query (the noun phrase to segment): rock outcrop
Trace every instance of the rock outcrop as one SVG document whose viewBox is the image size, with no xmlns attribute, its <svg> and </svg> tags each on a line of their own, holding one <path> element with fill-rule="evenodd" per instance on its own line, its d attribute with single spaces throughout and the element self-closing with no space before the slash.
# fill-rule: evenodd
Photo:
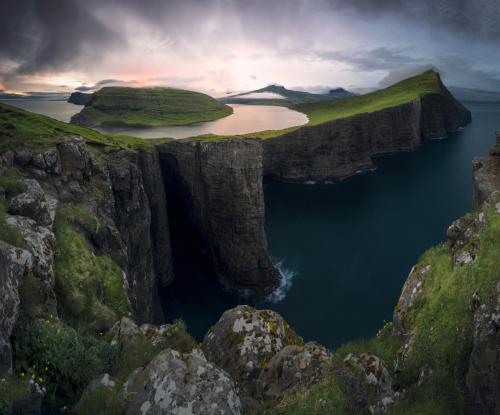
<svg viewBox="0 0 500 415">
<path fill-rule="evenodd" d="M 477 208 L 488 199 L 489 196 L 495 191 L 500 191 L 500 157 L 496 156 L 486 156 L 484 157 L 477 157 L 473 159 L 473 207 Z"/>
<path fill-rule="evenodd" d="M 160 157 L 165 179 L 171 222 L 177 224 L 184 223 L 186 227 L 172 231 L 172 240 L 180 245 L 187 235 L 192 235 L 206 252 L 208 258 L 214 270 L 230 288 L 248 289 L 257 294 L 262 294 L 270 291 L 278 286 L 280 278 L 278 270 L 274 267 L 267 251 L 267 242 L 264 229 L 264 199 L 262 185 L 262 148 L 259 141 L 235 139 L 231 140 L 200 142 L 196 141 L 178 141 L 159 146 Z M 185 243 L 193 244 L 192 240 Z"/>
<path fill-rule="evenodd" d="M 10 371 L 12 366 L 12 349 L 10 341 L 10 337 L 19 312 L 19 305 L 20 301 L 19 294 L 19 286 L 25 274 L 30 268 L 32 264 L 32 256 L 27 250 L 19 249 L 0 241 L 0 371 Z"/>
<path fill-rule="evenodd" d="M 295 182 L 338 180 L 351 176 L 357 172 L 375 167 L 373 157 L 414 150 L 421 145 L 423 139 L 445 136 L 456 131 L 471 121 L 471 113 L 450 95 L 441 83 L 442 93 L 424 95 L 408 103 L 374 112 L 357 115 L 312 126 L 305 126 L 279 137 L 267 139 L 263 142 L 264 152 L 264 174 L 280 180 Z"/>
<path fill-rule="evenodd" d="M 225 372 L 206 360 L 202 352 L 197 349 L 188 354 L 182 354 L 169 349 L 162 352 L 151 361 L 147 367 L 142 370 L 134 371 L 127 380 L 124 387 L 125 395 L 130 397 L 125 413 L 131 415 L 140 414 L 170 414 L 174 415 L 189 414 L 197 415 L 212 414 L 240 415 L 241 411 L 241 404 L 235 385 Z"/>
<path fill-rule="evenodd" d="M 500 281 L 496 287 L 496 295 L 482 303 L 480 298 L 474 298 L 475 308 L 473 312 L 473 343 L 466 380 L 467 388 L 469 395 L 469 404 L 466 413 L 472 415 L 476 414 L 493 415 L 500 413 L 500 295 Z"/>
</svg>

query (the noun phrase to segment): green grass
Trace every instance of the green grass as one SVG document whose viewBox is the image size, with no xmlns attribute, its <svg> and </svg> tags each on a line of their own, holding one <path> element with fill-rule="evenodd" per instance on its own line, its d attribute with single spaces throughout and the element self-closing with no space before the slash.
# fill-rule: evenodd
<svg viewBox="0 0 500 415">
<path fill-rule="evenodd" d="M 0 185 L 5 191 L 6 197 L 13 197 L 26 191 L 27 190 L 27 186 L 22 179 L 21 173 L 15 168 L 10 168 L 0 174 Z"/>
<path fill-rule="evenodd" d="M 5 201 L 0 199 L 0 240 L 5 242 L 16 247 L 23 247 L 23 237 L 18 229 L 6 223 L 6 208 Z"/>
<path fill-rule="evenodd" d="M 26 380 L 22 380 L 15 376 L 4 373 L 0 373 L 0 414 L 10 414 L 12 407 L 12 403 L 17 400 L 28 398 L 30 394 L 29 391 Z"/>
<path fill-rule="evenodd" d="M 108 256 L 95 256 L 91 250 L 86 238 L 75 227 L 75 213 L 79 208 L 72 207 L 59 210 L 56 217 L 55 229 L 56 241 L 55 253 L 56 291 L 60 314 L 67 322 L 81 330 L 96 333 L 105 332 L 121 317 L 130 313 L 130 308 L 123 283 L 123 277 L 120 269 Z M 92 221 L 89 213 L 81 213 L 79 224 L 92 229 L 96 229 L 97 224 Z"/>
<path fill-rule="evenodd" d="M 84 388 L 90 380 L 98 374 L 109 370 L 113 356 L 113 347 L 107 343 L 92 336 L 83 335 L 72 328 L 52 319 L 42 320 L 28 320 L 22 317 L 17 323 L 13 335 L 13 339 L 15 354 L 15 366 L 19 376 L 33 379 L 47 388 L 47 393 L 44 398 L 45 403 L 53 410 L 65 406 L 71 407 L 78 399 Z"/>
<path fill-rule="evenodd" d="M 214 120 L 232 114 L 232 108 L 207 95 L 191 91 L 169 88 L 138 88 L 116 87 L 105 87 L 93 94 L 92 100 L 80 113 L 73 117 L 72 122 L 86 126 L 113 125 L 140 126 L 152 127 L 157 126 L 184 125 L 197 122 Z"/>
<path fill-rule="evenodd" d="M 6 104 L 0 103 L 0 151 L 25 148 L 35 152 L 42 151 L 48 147 L 58 144 L 64 137 L 77 135 L 83 137 L 88 144 L 103 149 L 116 149 L 133 150 L 139 148 L 145 148 L 152 147 L 153 144 L 148 140 L 122 135 L 104 135 L 96 131 L 86 128 L 61 122 L 45 116 L 29 112 Z"/>
<path fill-rule="evenodd" d="M 433 71 L 428 71 L 411 78 L 409 78 L 387 88 L 363 95 L 348 98 L 340 100 L 330 100 L 316 103 L 304 104 L 296 106 L 293 108 L 304 113 L 309 117 L 309 125 L 316 125 L 335 120 L 348 117 L 359 114 L 372 112 L 407 103 L 423 95 L 433 93 L 438 93 L 442 92 L 438 73 Z"/>
</svg>

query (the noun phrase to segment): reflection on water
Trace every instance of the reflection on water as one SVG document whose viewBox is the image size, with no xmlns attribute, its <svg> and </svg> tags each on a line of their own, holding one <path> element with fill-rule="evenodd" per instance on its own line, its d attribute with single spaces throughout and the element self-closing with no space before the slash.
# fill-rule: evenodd
<svg viewBox="0 0 500 415">
<path fill-rule="evenodd" d="M 232 115 L 210 122 L 204 122 L 181 126 L 157 127 L 144 128 L 138 127 L 113 127 L 98 129 L 103 132 L 128 135 L 145 138 L 161 138 L 165 137 L 178 138 L 183 138 L 206 134 L 225 135 L 247 134 L 253 132 L 269 130 L 278 130 L 307 123 L 308 119 L 304 114 L 285 107 L 273 106 L 264 106 L 236 104 L 230 106 L 235 110 Z M 35 99 L 10 99 L 0 101 L 29 111 L 49 116 L 61 121 L 68 122 L 73 115 L 81 111 L 82 106 L 69 103 L 65 101 L 54 101 Z"/>
<path fill-rule="evenodd" d="M 146 138 L 160 138 L 164 137 L 183 138 L 206 134 L 227 135 L 243 134 L 260 131 L 269 130 L 278 130 L 307 123 L 308 119 L 304 114 L 284 107 L 274 106 L 264 106 L 236 104 L 231 105 L 234 111 L 232 115 L 210 122 L 205 122 L 182 126 L 156 127 L 149 128 L 131 127 L 117 127 L 101 129 L 103 131 L 119 134 L 123 134 Z"/>
<path fill-rule="evenodd" d="M 14 106 L 28 111 L 45 115 L 63 122 L 68 122 L 73 115 L 80 112 L 83 107 L 78 105 L 72 104 L 65 101 L 46 100 L 36 99 L 9 99 L 5 100 L 0 100 L 0 102 Z"/>
</svg>

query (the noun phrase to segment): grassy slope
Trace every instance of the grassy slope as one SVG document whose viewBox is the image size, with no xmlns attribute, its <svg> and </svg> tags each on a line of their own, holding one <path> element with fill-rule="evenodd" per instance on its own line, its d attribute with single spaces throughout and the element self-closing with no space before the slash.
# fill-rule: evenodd
<svg viewBox="0 0 500 415">
<path fill-rule="evenodd" d="M 417 267 L 431 266 L 429 273 L 424 281 L 422 294 L 409 316 L 415 334 L 413 348 L 403 364 L 399 366 L 400 373 L 395 378 L 400 385 L 408 390 L 408 398 L 397 403 L 390 413 L 394 415 L 438 415 L 463 413 L 465 394 L 465 375 L 467 371 L 472 339 L 472 321 L 469 307 L 471 295 L 476 291 L 484 302 L 495 292 L 495 286 L 499 279 L 500 259 L 498 255 L 500 248 L 500 215 L 496 211 L 494 202 L 488 213 L 488 220 L 480 235 L 480 249 L 475 263 L 461 267 L 454 266 L 449 245 L 443 244 L 429 250 L 420 259 Z M 321 414 L 317 404 L 319 397 L 330 398 L 333 406 L 345 405 L 345 397 L 337 379 L 332 375 L 333 379 L 312 387 L 306 394 L 297 394 L 286 397 L 276 412 L 280 414 Z M 348 343 L 337 350 L 336 355 L 341 359 L 351 352 L 356 354 L 371 352 L 380 356 L 393 373 L 394 362 L 401 357 L 401 343 L 391 335 L 391 323 L 387 323 L 377 336 L 367 341 Z M 424 365 L 429 365 L 434 373 L 422 387 L 417 386 L 420 371 Z"/>
<path fill-rule="evenodd" d="M 128 150 L 143 147 L 148 147 L 152 146 L 152 141 L 129 136 L 117 135 L 104 135 L 96 131 L 82 127 L 61 122 L 46 116 L 29 112 L 9 105 L 0 103 L 0 151 L 14 148 L 18 149 L 25 148 L 35 151 L 40 150 L 58 143 L 65 137 L 71 135 L 75 135 L 82 136 L 86 141 L 90 145 L 115 149 L 124 149 Z"/>
<path fill-rule="evenodd" d="M 386 108 L 397 106 L 411 101 L 424 94 L 441 92 L 441 85 L 438 73 L 433 71 L 428 71 L 416 76 L 406 79 L 387 88 L 364 95 L 356 96 L 340 100 L 332 100 L 309 104 L 296 105 L 295 109 L 305 113 L 310 118 L 309 125 L 315 125 L 334 120 L 344 118 L 363 113 L 367 113 L 377 111 Z"/>
<path fill-rule="evenodd" d="M 214 120 L 232 114 L 232 108 L 205 94 L 184 90 L 168 88 L 144 88 L 106 87 L 93 94 L 91 102 L 74 119 L 83 117 L 91 126 L 106 125 L 160 126 L 183 125 L 197 122 Z"/>
</svg>

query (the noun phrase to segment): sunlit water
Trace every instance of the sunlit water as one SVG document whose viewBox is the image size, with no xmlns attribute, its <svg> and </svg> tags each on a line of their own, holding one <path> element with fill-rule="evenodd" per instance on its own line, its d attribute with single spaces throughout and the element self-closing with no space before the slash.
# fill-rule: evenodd
<svg viewBox="0 0 500 415">
<path fill-rule="evenodd" d="M 183 126 L 157 127 L 142 128 L 138 127 L 118 127 L 100 128 L 99 130 L 106 133 L 122 134 L 151 139 L 167 137 L 176 138 L 183 138 L 206 134 L 227 135 L 245 134 L 253 132 L 269 130 L 278 130 L 307 123 L 308 119 L 304 114 L 285 107 L 275 106 L 263 106 L 236 104 L 230 105 L 233 109 L 233 114 L 214 121 L 197 123 Z M 61 121 L 68 122 L 73 115 L 81 111 L 83 107 L 63 101 L 57 101 L 22 99 L 0 100 L 0 101 L 30 111 L 46 115 Z"/>
<path fill-rule="evenodd" d="M 45 115 L 63 122 L 69 122 L 72 116 L 80 111 L 84 107 L 63 101 L 35 99 L 8 99 L 4 100 L 0 100 L 1 103 L 4 103 L 24 109 L 28 111 Z"/>
<path fill-rule="evenodd" d="M 463 215 L 471 208 L 472 188 L 471 163 L 473 156 L 486 155 L 494 140 L 494 130 L 500 130 L 500 104 L 465 103 L 473 113 L 473 122 L 466 129 L 443 140 L 431 140 L 415 152 L 378 159 L 378 171 L 358 175 L 342 182 L 329 185 L 290 184 L 265 181 L 266 227 L 270 252 L 286 277 L 286 286 L 269 300 L 256 305 L 277 310 L 306 340 L 316 340 L 330 347 L 335 347 L 349 340 L 367 338 L 375 334 L 385 320 L 390 320 L 403 284 L 411 267 L 426 250 L 446 239 L 446 229 L 453 220 Z M 196 337 L 202 338 L 208 327 L 216 322 L 223 311 L 247 300 L 235 297 L 223 291 L 213 276 L 188 259 L 178 267 L 180 272 L 173 287 L 162 295 L 167 318 L 183 317 Z"/>
<path fill-rule="evenodd" d="M 307 123 L 308 119 L 304 114 L 284 107 L 276 106 L 261 106 L 253 105 L 231 104 L 234 111 L 231 115 L 214 121 L 197 123 L 183 126 L 157 127 L 148 128 L 130 127 L 112 127 L 100 130 L 107 132 L 130 135 L 145 138 L 160 138 L 164 137 L 179 138 L 183 138 L 206 134 L 223 135 L 234 135 L 269 130 L 278 130 Z"/>
</svg>

